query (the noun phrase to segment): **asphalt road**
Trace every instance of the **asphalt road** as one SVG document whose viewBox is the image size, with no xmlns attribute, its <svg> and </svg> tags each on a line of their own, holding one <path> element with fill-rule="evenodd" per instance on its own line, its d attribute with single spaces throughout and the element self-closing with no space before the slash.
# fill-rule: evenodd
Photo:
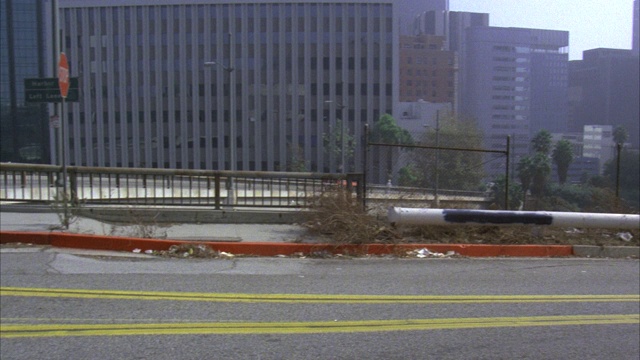
<svg viewBox="0 0 640 360">
<path fill-rule="evenodd" d="M 442 359 L 636 359 L 640 357 L 640 262 L 636 260 L 578 259 L 352 259 L 237 258 L 232 260 L 165 259 L 149 257 L 112 257 L 113 253 L 90 253 L 38 248 L 14 249 L 3 247 L 0 255 L 1 311 L 0 358 L 5 359 Z"/>
</svg>

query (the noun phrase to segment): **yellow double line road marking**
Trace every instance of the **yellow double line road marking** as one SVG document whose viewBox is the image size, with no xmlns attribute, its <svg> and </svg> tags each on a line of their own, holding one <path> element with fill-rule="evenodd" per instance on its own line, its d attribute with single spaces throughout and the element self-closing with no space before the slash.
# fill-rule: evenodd
<svg viewBox="0 0 640 360">
<path fill-rule="evenodd" d="M 175 292 L 106 290 L 32 288 L 9 287 L 0 287 L 0 296 L 39 297 L 70 298 L 93 299 L 189 301 L 217 302 L 252 303 L 299 303 L 356 304 L 434 304 L 441 303 L 445 304 L 466 303 L 550 303 L 573 302 L 640 302 L 640 295 L 350 295 L 338 294 L 334 295 L 320 294 L 263 294 Z"/>
<path fill-rule="evenodd" d="M 157 335 L 217 334 L 222 335 L 245 334 L 293 334 L 380 332 L 393 331 L 419 331 L 449 329 L 462 329 L 483 328 L 584 325 L 640 324 L 640 314 L 622 314 L 618 315 L 580 315 L 558 316 L 468 318 L 413 319 L 407 320 L 375 320 L 338 322 L 334 321 L 300 322 L 242 322 L 182 323 L 130 324 L 53 324 L 31 325 L 0 325 L 0 337 L 5 338 L 32 337 L 98 336 Z"/>
</svg>

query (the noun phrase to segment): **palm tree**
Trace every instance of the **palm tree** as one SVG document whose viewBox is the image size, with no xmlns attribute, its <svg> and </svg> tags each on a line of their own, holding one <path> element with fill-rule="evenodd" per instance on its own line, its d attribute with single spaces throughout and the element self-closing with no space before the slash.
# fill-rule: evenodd
<svg viewBox="0 0 640 360">
<path fill-rule="evenodd" d="M 559 140 L 556 144 L 553 150 L 552 158 L 557 167 L 558 179 L 560 184 L 565 184 L 567 177 L 568 169 L 570 165 L 573 160 L 573 148 L 571 143 L 567 140 Z"/>
<path fill-rule="evenodd" d="M 521 158 L 516 167 L 517 174 L 520 181 L 522 189 L 524 196 L 522 197 L 526 199 L 526 195 L 530 187 L 533 176 L 533 162 L 531 157 L 527 156 Z"/>
<path fill-rule="evenodd" d="M 531 189 L 532 195 L 539 196 L 543 194 L 548 177 L 551 171 L 551 167 L 548 155 L 541 152 L 537 152 L 532 159 L 532 167 L 533 171 L 532 180 L 532 184 Z"/>
<path fill-rule="evenodd" d="M 548 155 L 551 150 L 552 138 L 550 133 L 546 130 L 541 130 L 532 138 L 531 143 L 533 147 L 534 152 L 538 153 L 542 153 Z"/>
<path fill-rule="evenodd" d="M 628 133 L 626 129 L 622 126 L 617 126 L 613 131 L 612 135 L 615 143 L 618 144 L 624 144 L 628 138 Z"/>
</svg>

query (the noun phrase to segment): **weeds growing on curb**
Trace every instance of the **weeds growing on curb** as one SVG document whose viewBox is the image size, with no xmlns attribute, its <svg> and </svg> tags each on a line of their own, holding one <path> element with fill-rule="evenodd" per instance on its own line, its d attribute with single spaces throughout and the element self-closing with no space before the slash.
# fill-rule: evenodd
<svg viewBox="0 0 640 360">
<path fill-rule="evenodd" d="M 124 226 L 120 225 L 112 225 L 108 235 L 113 236 L 124 236 L 140 238 L 146 238 L 163 239 L 167 238 L 167 234 L 166 230 L 160 228 L 160 226 L 156 220 L 158 213 L 150 220 L 143 218 L 142 214 L 132 209 L 127 209 L 128 215 L 130 220 L 129 225 Z"/>
<path fill-rule="evenodd" d="M 70 225 L 78 220 L 77 211 L 79 204 L 75 205 L 75 206 L 71 203 L 69 195 L 61 191 L 57 191 L 51 205 L 50 204 L 52 210 L 57 216 L 59 221 L 59 225 L 53 225 L 49 227 L 49 230 L 65 230 L 69 229 Z"/>
<path fill-rule="evenodd" d="M 312 200 L 310 211 L 305 212 L 306 220 L 303 225 L 313 234 L 325 236 L 328 240 L 337 245 L 344 244 L 362 244 L 375 242 L 392 243 L 398 242 L 401 238 L 386 222 L 381 221 L 370 215 L 363 209 L 362 205 L 348 189 L 340 186 L 333 186 L 326 189 Z"/>
</svg>

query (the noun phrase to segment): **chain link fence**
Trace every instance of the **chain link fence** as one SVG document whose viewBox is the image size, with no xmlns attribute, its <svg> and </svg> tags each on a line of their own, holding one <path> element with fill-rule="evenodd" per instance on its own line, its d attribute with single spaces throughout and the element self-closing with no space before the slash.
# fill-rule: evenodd
<svg viewBox="0 0 640 360">
<path fill-rule="evenodd" d="M 484 138 L 474 129 L 460 122 L 452 124 L 446 123 L 436 128 L 426 128 L 422 131 L 404 132 L 403 136 L 379 136 L 373 129 L 367 133 L 365 169 L 367 181 L 367 202 L 388 203 L 387 206 L 455 208 L 482 208 L 507 209 L 508 196 L 505 190 L 508 186 L 509 160 L 509 137 L 505 136 L 503 149 L 484 149 Z"/>
</svg>

